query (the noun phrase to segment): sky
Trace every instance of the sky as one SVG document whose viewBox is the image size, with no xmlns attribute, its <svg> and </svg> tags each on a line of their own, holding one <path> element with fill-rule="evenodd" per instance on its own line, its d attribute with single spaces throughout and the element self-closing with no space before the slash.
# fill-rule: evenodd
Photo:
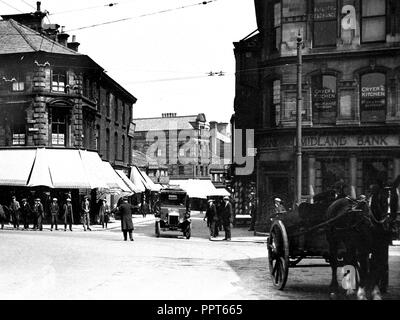
<svg viewBox="0 0 400 320">
<path fill-rule="evenodd" d="M 232 114 L 235 92 L 235 60 L 233 50 L 233 43 L 242 39 L 257 28 L 253 0 L 216 0 L 205 5 L 197 5 L 203 0 L 70 0 L 66 1 L 42 0 L 42 11 L 46 10 L 50 13 L 45 23 L 56 23 L 64 27 L 69 35 L 76 35 L 77 41 L 81 43 L 78 51 L 89 56 L 106 70 L 108 74 L 138 99 L 133 112 L 133 118 L 156 117 L 164 113 L 177 113 L 177 115 L 192 115 L 204 112 L 208 121 L 229 122 Z M 37 0 L 0 0 L 0 14 L 10 14 L 35 11 Z M 126 18 L 130 20 L 77 30 L 80 28 Z M 209 77 L 207 73 L 224 71 L 225 76 Z M 149 15 L 164 10 L 168 12 Z M 109 3 L 118 3 L 110 8 Z"/>
</svg>

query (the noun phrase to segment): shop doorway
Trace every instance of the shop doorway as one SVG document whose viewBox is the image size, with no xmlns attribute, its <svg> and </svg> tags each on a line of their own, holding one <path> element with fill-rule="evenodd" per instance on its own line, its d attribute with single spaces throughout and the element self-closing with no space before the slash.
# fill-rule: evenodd
<svg viewBox="0 0 400 320">
<path fill-rule="evenodd" d="M 287 175 L 282 174 L 280 175 L 271 175 L 267 176 L 267 188 L 268 202 L 271 203 L 275 197 L 277 197 L 281 198 L 286 207 L 287 206 L 291 203 L 293 196 L 294 195 L 289 194 L 289 179 Z"/>
</svg>

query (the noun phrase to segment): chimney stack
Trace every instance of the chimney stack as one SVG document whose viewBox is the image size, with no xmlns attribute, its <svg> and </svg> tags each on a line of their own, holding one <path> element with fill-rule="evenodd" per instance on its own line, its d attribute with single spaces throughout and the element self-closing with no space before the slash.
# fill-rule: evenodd
<svg viewBox="0 0 400 320">
<path fill-rule="evenodd" d="M 64 46 L 67 47 L 67 42 L 70 35 L 65 33 L 64 30 L 65 26 L 62 26 L 61 29 L 61 33 L 58 34 L 57 37 L 59 43 Z"/>
<path fill-rule="evenodd" d="M 37 1 L 37 12 L 41 12 L 41 2 L 39 1 Z"/>
<path fill-rule="evenodd" d="M 176 118 L 177 114 L 178 113 L 163 113 L 162 116 L 162 118 Z"/>
<path fill-rule="evenodd" d="M 77 52 L 78 52 L 78 49 L 80 45 L 80 43 L 76 41 L 76 35 L 73 35 L 72 37 L 72 41 L 67 44 L 68 48 L 73 50 Z"/>
</svg>

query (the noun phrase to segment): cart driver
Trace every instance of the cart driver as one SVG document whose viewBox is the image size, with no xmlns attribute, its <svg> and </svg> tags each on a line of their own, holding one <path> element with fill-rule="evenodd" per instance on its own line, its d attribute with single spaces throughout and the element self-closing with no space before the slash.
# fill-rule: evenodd
<svg viewBox="0 0 400 320">
<path fill-rule="evenodd" d="M 283 206 L 282 201 L 280 198 L 275 198 L 274 200 L 274 204 L 272 209 L 271 218 L 275 218 L 282 214 L 285 214 L 287 211 L 285 207 Z"/>
</svg>

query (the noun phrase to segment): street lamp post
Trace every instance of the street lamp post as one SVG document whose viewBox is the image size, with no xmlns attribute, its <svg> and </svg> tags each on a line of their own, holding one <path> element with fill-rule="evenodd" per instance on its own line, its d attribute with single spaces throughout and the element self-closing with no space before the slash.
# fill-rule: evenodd
<svg viewBox="0 0 400 320">
<path fill-rule="evenodd" d="M 298 60 L 297 67 L 297 82 L 298 88 L 297 93 L 296 116 L 297 129 L 296 138 L 296 171 L 297 175 L 296 184 L 296 202 L 298 205 L 301 203 L 302 189 L 302 112 L 303 108 L 302 87 L 302 49 L 303 41 L 299 30 L 299 32 L 297 39 L 297 56 Z"/>
</svg>

